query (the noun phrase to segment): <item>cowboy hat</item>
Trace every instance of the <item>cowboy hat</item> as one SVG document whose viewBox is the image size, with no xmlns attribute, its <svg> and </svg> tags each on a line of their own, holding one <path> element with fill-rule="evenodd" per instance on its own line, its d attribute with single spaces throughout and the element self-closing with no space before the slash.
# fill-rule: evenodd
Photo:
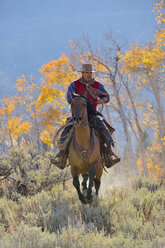
<svg viewBox="0 0 165 248">
<path fill-rule="evenodd" d="M 92 64 L 82 64 L 82 69 L 77 72 L 97 72 L 94 70 L 92 70 Z"/>
</svg>

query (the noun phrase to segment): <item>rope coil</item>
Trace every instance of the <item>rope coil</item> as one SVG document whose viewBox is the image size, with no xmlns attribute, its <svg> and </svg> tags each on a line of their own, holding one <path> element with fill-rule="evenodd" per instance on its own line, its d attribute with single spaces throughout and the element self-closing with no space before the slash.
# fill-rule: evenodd
<svg viewBox="0 0 165 248">
<path fill-rule="evenodd" d="M 61 151 L 61 150 L 65 150 L 65 149 L 67 146 L 69 142 L 70 141 L 73 134 L 73 122 L 70 122 L 63 125 L 63 126 L 58 129 L 53 139 L 53 145 Z M 71 130 L 68 132 L 66 136 L 63 136 L 64 141 L 62 143 L 60 136 L 61 138 L 61 134 L 67 126 L 68 127 L 71 126 L 72 126 Z"/>
</svg>

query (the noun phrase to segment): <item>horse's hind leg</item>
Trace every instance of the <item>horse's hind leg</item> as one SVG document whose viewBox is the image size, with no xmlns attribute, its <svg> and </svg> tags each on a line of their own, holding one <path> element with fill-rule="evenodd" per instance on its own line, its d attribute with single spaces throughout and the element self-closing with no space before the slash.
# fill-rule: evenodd
<svg viewBox="0 0 165 248">
<path fill-rule="evenodd" d="M 84 204 L 86 204 L 86 200 L 82 193 L 81 194 L 80 188 L 80 184 L 79 180 L 77 176 L 74 176 L 73 179 L 73 184 L 75 187 L 77 191 L 80 201 Z"/>
<path fill-rule="evenodd" d="M 100 179 L 94 178 L 93 180 L 95 184 L 96 195 L 98 195 L 99 190 L 101 182 Z"/>
<path fill-rule="evenodd" d="M 96 176 L 93 180 L 95 184 L 96 195 L 98 195 L 99 189 L 100 189 L 101 181 L 101 177 L 103 173 L 103 167 L 101 163 L 100 162 L 96 170 Z"/>
</svg>

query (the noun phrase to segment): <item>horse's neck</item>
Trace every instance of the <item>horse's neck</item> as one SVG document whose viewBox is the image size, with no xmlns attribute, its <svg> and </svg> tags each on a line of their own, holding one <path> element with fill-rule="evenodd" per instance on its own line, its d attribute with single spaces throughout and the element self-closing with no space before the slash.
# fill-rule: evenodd
<svg viewBox="0 0 165 248">
<path fill-rule="evenodd" d="M 88 148 L 90 140 L 90 127 L 88 125 L 85 127 L 82 125 L 84 124 L 80 125 L 76 127 L 75 128 L 75 134 L 76 142 L 80 149 L 81 148 Z"/>
</svg>

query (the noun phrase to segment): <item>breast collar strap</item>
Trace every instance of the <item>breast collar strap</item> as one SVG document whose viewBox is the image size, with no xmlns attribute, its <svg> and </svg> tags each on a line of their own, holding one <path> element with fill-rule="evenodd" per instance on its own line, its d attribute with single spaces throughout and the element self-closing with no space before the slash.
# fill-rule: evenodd
<svg viewBox="0 0 165 248">
<path fill-rule="evenodd" d="M 90 141 L 89 148 L 86 150 L 80 150 L 80 149 L 76 141 L 75 133 L 74 132 L 73 144 L 74 148 L 79 155 L 82 159 L 84 161 L 87 163 L 89 163 L 89 161 L 90 155 L 94 148 L 95 142 L 96 144 L 96 139 L 94 133 L 94 129 L 91 129 L 90 136 Z"/>
</svg>

